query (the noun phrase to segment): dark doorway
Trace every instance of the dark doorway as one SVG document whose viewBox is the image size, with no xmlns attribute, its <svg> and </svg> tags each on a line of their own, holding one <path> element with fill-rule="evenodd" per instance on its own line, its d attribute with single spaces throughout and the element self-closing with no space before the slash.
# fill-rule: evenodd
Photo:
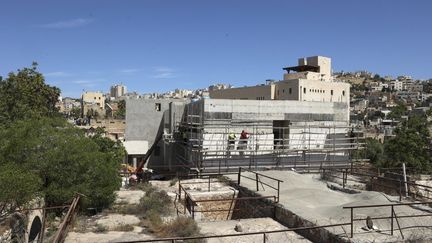
<svg viewBox="0 0 432 243">
<path fill-rule="evenodd" d="M 42 226 L 42 223 L 39 217 L 37 216 L 36 216 L 33 221 L 30 229 L 29 236 L 29 241 L 27 242 L 32 242 L 36 240 L 36 238 L 40 235 Z"/>
<path fill-rule="evenodd" d="M 290 121 L 288 120 L 274 120 L 273 123 L 274 144 L 274 149 L 283 149 L 288 148 L 289 142 L 289 129 Z"/>
</svg>

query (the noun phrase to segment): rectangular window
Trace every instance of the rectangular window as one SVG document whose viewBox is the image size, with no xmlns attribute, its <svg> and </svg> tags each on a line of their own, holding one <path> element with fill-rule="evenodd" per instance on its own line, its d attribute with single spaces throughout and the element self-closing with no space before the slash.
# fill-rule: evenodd
<svg viewBox="0 0 432 243">
<path fill-rule="evenodd" d="M 161 111 L 161 103 L 155 103 L 155 110 L 157 111 Z"/>
<path fill-rule="evenodd" d="M 303 88 L 303 91 L 306 95 L 306 88 Z"/>
<path fill-rule="evenodd" d="M 333 90 L 331 90 L 331 95 L 333 95 Z"/>
<path fill-rule="evenodd" d="M 292 88 L 289 88 L 289 94 L 292 94 Z"/>
</svg>

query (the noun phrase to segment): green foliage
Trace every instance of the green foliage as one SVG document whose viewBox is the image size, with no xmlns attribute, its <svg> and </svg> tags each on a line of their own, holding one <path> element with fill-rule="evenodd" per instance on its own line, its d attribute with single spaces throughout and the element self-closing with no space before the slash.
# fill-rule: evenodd
<svg viewBox="0 0 432 243">
<path fill-rule="evenodd" d="M 58 112 L 55 106 L 61 91 L 56 87 L 52 87 L 44 83 L 44 78 L 42 74 L 37 71 L 37 64 L 34 62 L 32 67 L 19 70 L 15 73 L 11 72 L 6 79 L 0 81 L 0 124 L 7 124 L 18 120 L 31 118 L 50 117 L 58 115 Z"/>
<path fill-rule="evenodd" d="M 166 215 L 170 210 L 171 199 L 165 191 L 150 190 L 146 192 L 145 197 L 141 198 L 140 202 L 138 206 L 138 210 L 147 216 L 153 213 L 155 213 L 159 215 Z"/>
<path fill-rule="evenodd" d="M 43 119 L 28 121 L 21 121 L 13 123 L 8 130 L 0 131 L 0 153 L 5 161 L 10 161 L 26 170 L 31 170 L 41 178 L 46 201 L 50 205 L 61 205 L 70 200 L 76 192 L 88 195 L 82 201 L 84 207 L 105 207 L 114 201 L 114 191 L 120 186 L 120 179 L 117 174 L 120 164 L 113 154 L 107 152 L 91 139 L 85 137 L 81 130 L 75 128 L 58 118 L 59 119 Z"/>
<path fill-rule="evenodd" d="M 118 103 L 118 109 L 114 115 L 115 118 L 120 119 L 125 119 L 126 113 L 126 104 L 125 100 L 120 100 Z"/>
<path fill-rule="evenodd" d="M 87 138 L 81 130 L 67 123 L 65 119 L 61 117 L 55 107 L 60 91 L 59 89 L 45 84 L 43 75 L 37 71 L 35 63 L 32 68 L 25 68 L 15 73 L 10 73 L 8 78 L 0 81 L 0 209 L 22 205 L 39 195 L 44 196 L 47 205 L 62 205 L 69 202 L 77 192 L 88 196 L 81 199 L 82 210 L 88 207 L 100 208 L 109 206 L 115 199 L 114 191 L 120 187 L 120 180 L 118 173 L 120 166 L 122 147 L 101 138 Z"/>
<path fill-rule="evenodd" d="M 384 146 L 378 140 L 371 138 L 367 138 L 365 141 L 366 144 L 365 157 L 370 160 L 371 163 L 379 167 L 380 167 L 384 159 Z"/>
<path fill-rule="evenodd" d="M 70 117 L 75 118 L 73 119 L 77 119 L 81 117 L 81 109 L 78 107 L 73 107 L 70 112 Z"/>
<path fill-rule="evenodd" d="M 91 137 L 91 140 L 95 142 L 99 147 L 101 152 L 109 154 L 111 154 L 114 159 L 120 163 L 121 163 L 126 153 L 126 151 L 124 147 L 120 141 L 114 141 L 106 137 L 101 136 L 106 132 L 103 129 L 98 127 L 97 129 L 96 127 L 96 133 L 95 135 Z"/>
<path fill-rule="evenodd" d="M 389 167 L 400 167 L 404 162 L 408 166 L 419 170 L 430 171 L 431 167 L 430 162 L 429 139 L 429 132 L 427 128 L 428 124 L 426 118 L 418 116 L 414 116 L 403 122 L 402 126 L 396 129 L 396 137 L 387 141 L 386 142 L 384 147 L 386 159 L 384 166 Z"/>
<path fill-rule="evenodd" d="M 392 109 L 390 113 L 389 113 L 387 117 L 390 119 L 395 119 L 399 120 L 400 118 L 406 114 L 407 108 L 404 104 L 400 103 L 398 105 L 393 108 Z"/>
<path fill-rule="evenodd" d="M 42 182 L 39 177 L 30 171 L 29 170 L 25 170 L 19 166 L 12 163 L 2 164 L 0 167 L 0 216 L 6 215 L 10 212 L 14 211 L 17 207 L 21 207 L 33 199 L 42 186 Z"/>
</svg>

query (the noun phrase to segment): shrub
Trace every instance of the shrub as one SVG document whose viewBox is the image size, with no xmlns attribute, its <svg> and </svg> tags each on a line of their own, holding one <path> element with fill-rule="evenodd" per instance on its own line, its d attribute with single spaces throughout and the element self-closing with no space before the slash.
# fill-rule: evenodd
<svg viewBox="0 0 432 243">
<path fill-rule="evenodd" d="M 148 216 L 149 212 L 152 211 L 155 213 L 162 215 L 166 215 L 169 211 L 170 210 L 169 206 L 171 203 L 171 199 L 166 192 L 167 191 L 156 191 L 156 189 L 152 190 L 150 190 L 146 192 L 145 197 L 141 198 L 140 202 L 138 206 L 138 211 L 143 212 L 144 216 Z"/>
<path fill-rule="evenodd" d="M 98 224 L 96 224 L 96 226 L 94 230 L 93 231 L 93 232 L 98 233 L 102 233 L 107 231 L 108 229 L 106 226 Z"/>
<path fill-rule="evenodd" d="M 135 228 L 131 225 L 127 224 L 122 224 L 118 226 L 113 229 L 115 231 L 123 231 L 127 232 L 135 230 L 133 229 Z"/>
<path fill-rule="evenodd" d="M 160 231 L 156 232 L 159 237 L 184 237 L 199 236 L 199 228 L 195 221 L 191 218 L 185 217 L 177 217 L 176 219 L 162 225 L 159 230 Z M 191 242 L 202 242 L 202 240 L 196 241 L 188 241 Z"/>
<path fill-rule="evenodd" d="M 172 187 L 173 186 L 179 181 L 177 177 L 176 177 L 171 180 L 170 181 L 169 186 Z"/>
</svg>

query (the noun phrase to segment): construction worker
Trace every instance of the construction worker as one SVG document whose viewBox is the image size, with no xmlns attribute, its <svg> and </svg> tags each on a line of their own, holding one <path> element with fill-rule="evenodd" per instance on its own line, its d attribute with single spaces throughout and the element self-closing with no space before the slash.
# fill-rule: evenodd
<svg viewBox="0 0 432 243">
<path fill-rule="evenodd" d="M 235 147 L 235 143 L 236 135 L 232 132 L 228 134 L 228 156 L 230 156 L 230 151 L 234 149 Z"/>
<path fill-rule="evenodd" d="M 244 156 L 244 150 L 248 149 L 247 148 L 247 146 L 249 135 L 249 133 L 244 130 L 243 129 L 240 135 L 240 139 L 238 149 L 240 150 L 239 154 L 241 155 L 239 156 Z"/>
</svg>

